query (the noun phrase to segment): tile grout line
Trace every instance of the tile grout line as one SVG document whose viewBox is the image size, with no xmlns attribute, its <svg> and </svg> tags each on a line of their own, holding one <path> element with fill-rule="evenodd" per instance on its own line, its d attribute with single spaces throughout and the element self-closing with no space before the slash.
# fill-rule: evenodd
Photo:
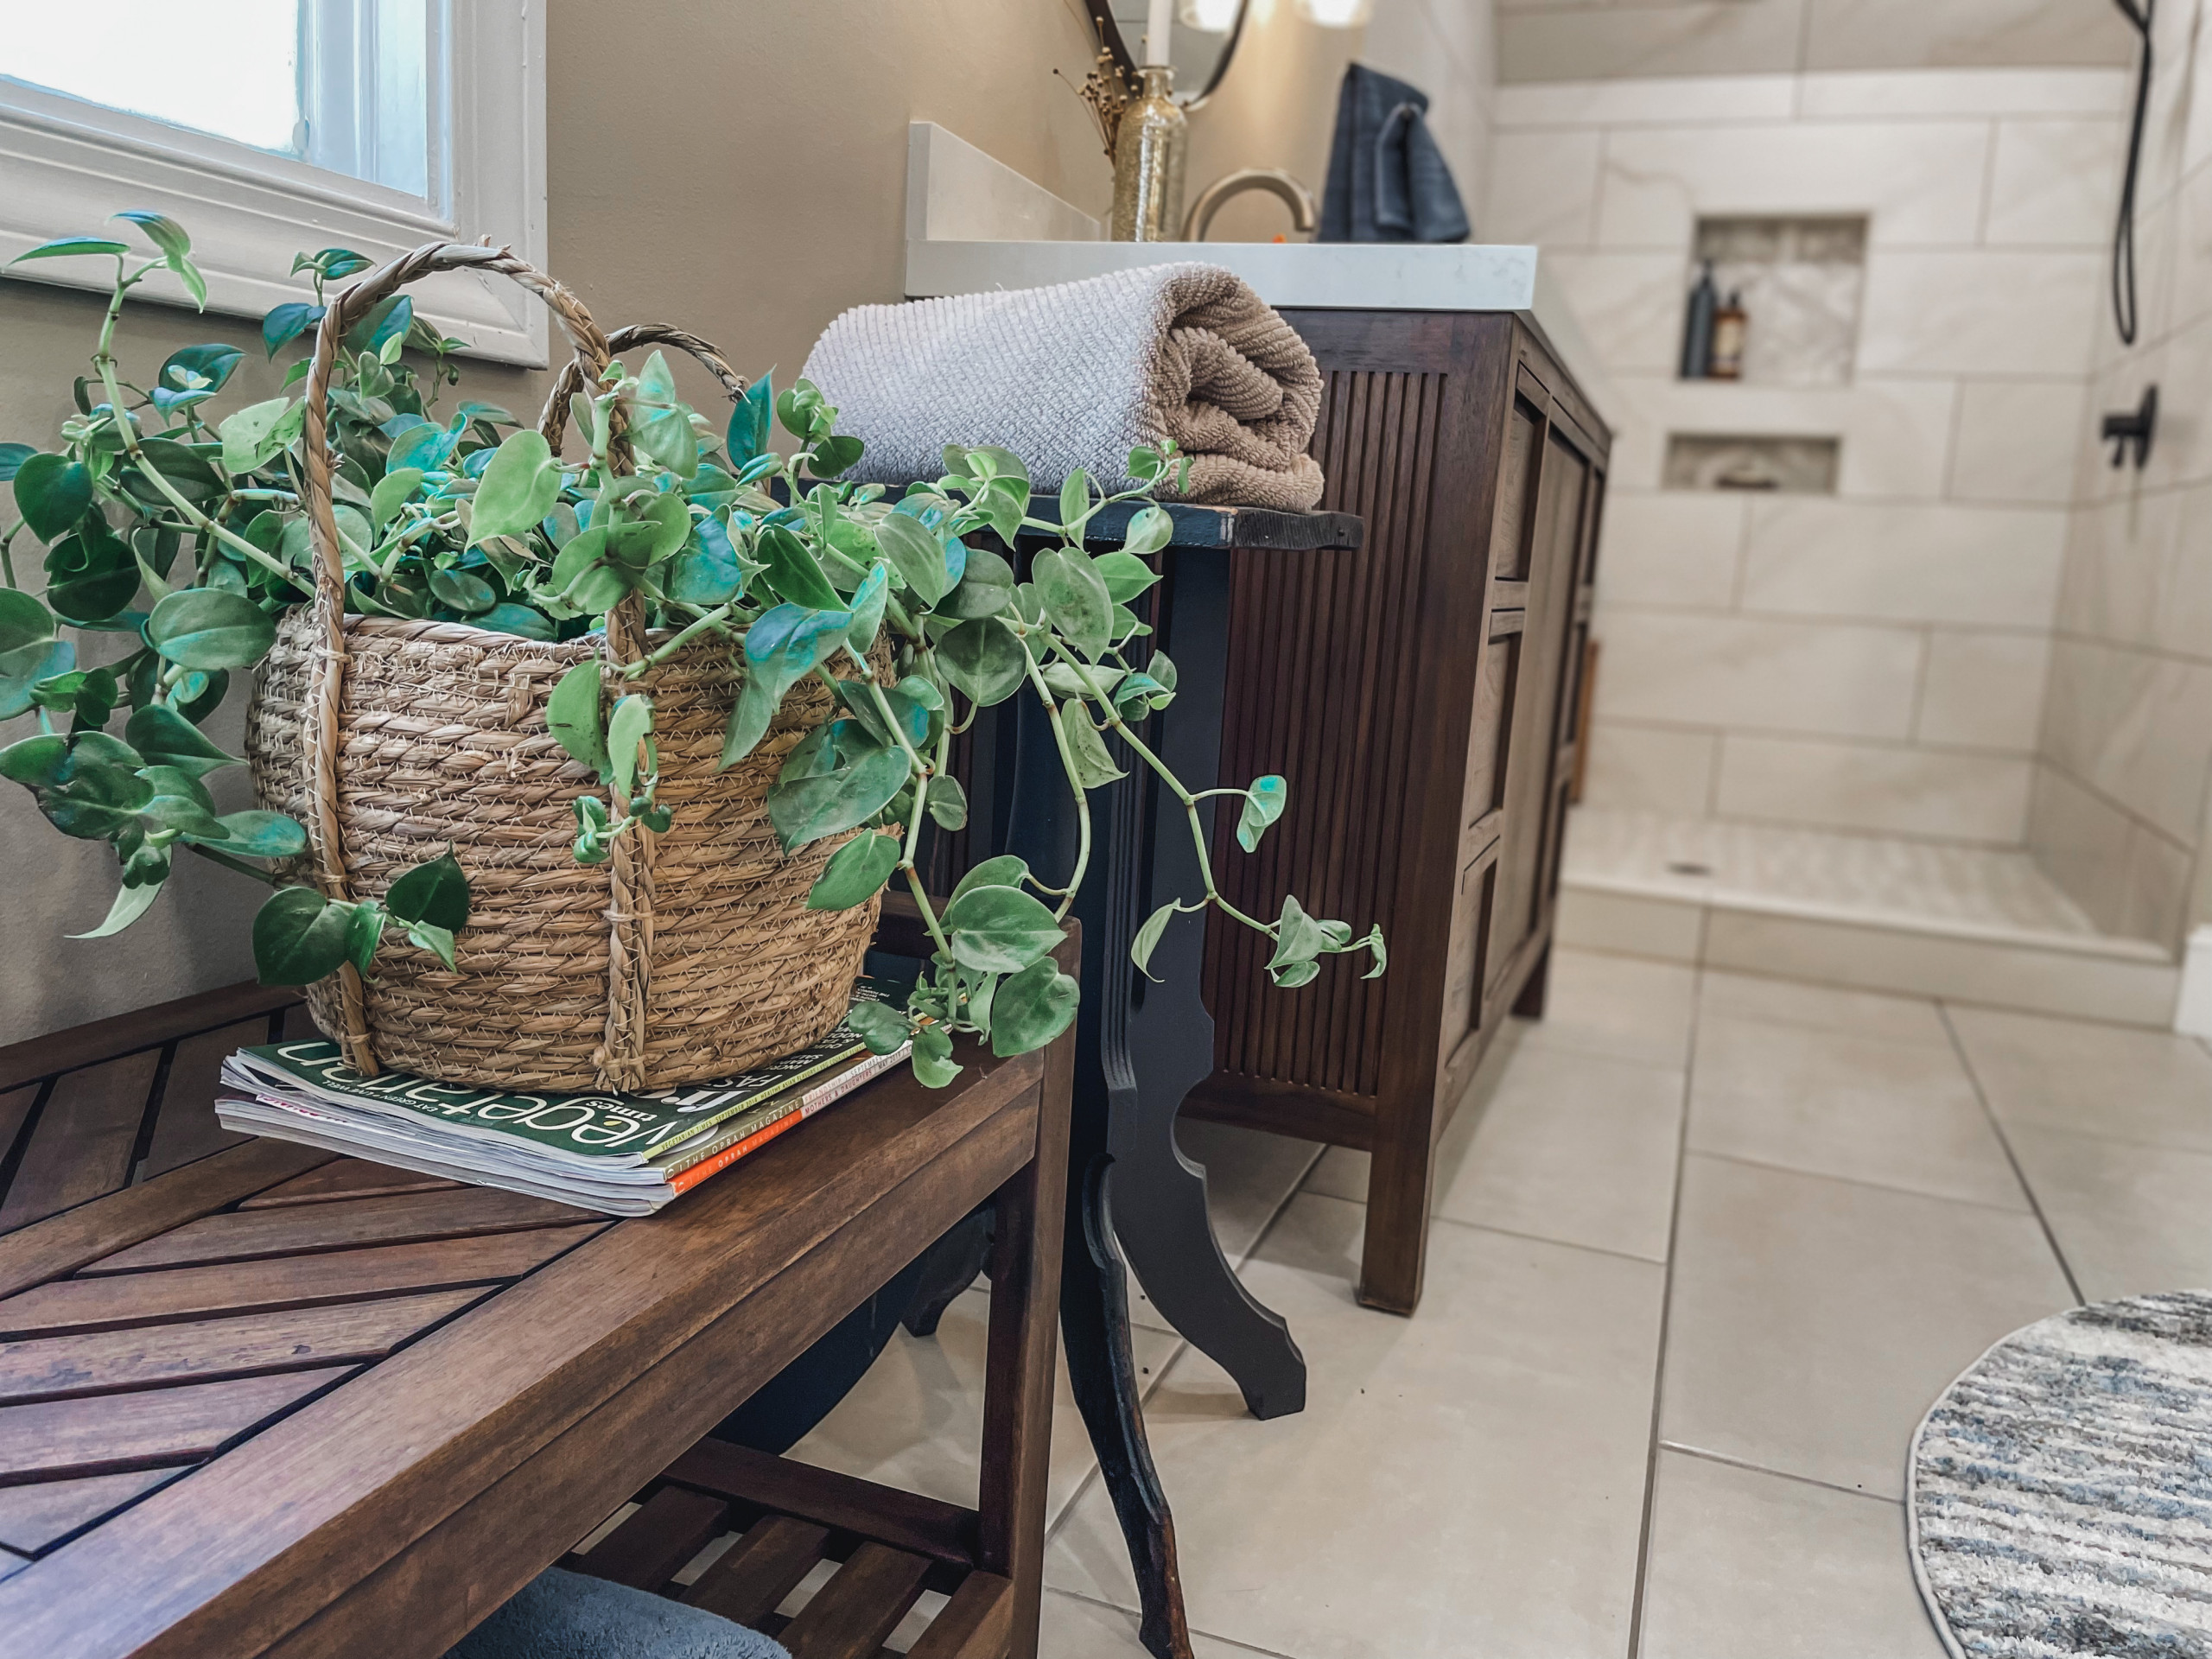
<svg viewBox="0 0 2212 1659">
<path fill-rule="evenodd" d="M 1660 1319 L 1656 1339 L 1652 1398 L 1637 1560 L 1630 1614 L 1626 1659 L 1640 1659 L 1653 1541 L 1661 1439 L 1661 1415 L 1675 1264 L 1679 1249 L 1683 1185 L 1687 1168 L 1691 1091 L 1696 1065 L 1705 973 L 1701 960 L 1691 968 L 1696 980 L 1693 990 L 1689 1037 L 1682 1068 L 1681 1117 L 1678 1130 L 1666 1261 L 1662 1267 Z"/>
<path fill-rule="evenodd" d="M 1616 1260 L 1636 1262 L 1646 1266 L 1664 1267 L 1662 1260 L 1619 1249 L 1440 1215 L 1431 1215 L 1430 1221 L 1505 1237 L 1578 1250 Z M 1310 1196 L 1330 1197 L 1333 1195 L 1315 1193 Z"/>
<path fill-rule="evenodd" d="M 1662 1441 L 1661 1449 L 1679 1455 L 1808 1485 L 1843 1495 L 1902 1508 L 1904 1500 L 1782 1469 L 1677 1442 Z"/>
<path fill-rule="evenodd" d="M 1288 1655 L 1277 1649 L 1263 1648 L 1234 1638 L 1224 1637 L 1192 1626 L 1190 1631 L 1191 1635 L 1205 1637 L 1210 1643 L 1217 1643 L 1253 1654 L 1266 1656 L 1266 1659 L 1299 1659 L 1298 1656 Z M 1138 1610 L 1125 1607 L 1111 1601 L 1071 1591 L 1046 1586 L 1046 1592 L 1090 1605 L 1106 1609 L 1134 1618 L 1138 1617 Z"/>
<path fill-rule="evenodd" d="M 1986 1116 L 2030 1205 L 2076 1305 L 2087 1303 L 2074 1270 L 1990 1100 L 1968 1052 L 1952 1020 L 1948 1003 L 1939 1000 L 1935 1005 Z"/>
<path fill-rule="evenodd" d="M 2018 1217 L 2032 1212 L 2032 1198 L 2030 1210 L 1947 1193 L 1937 1193 L 1857 1176 L 1852 1176 L 1701 1148 L 1689 1148 L 1689 1155 L 1740 1166 L 1827 1181 L 1940 1203 L 1961 1205 Z M 2016 1164 L 2012 1170 L 2018 1179 L 2018 1171 Z"/>
</svg>

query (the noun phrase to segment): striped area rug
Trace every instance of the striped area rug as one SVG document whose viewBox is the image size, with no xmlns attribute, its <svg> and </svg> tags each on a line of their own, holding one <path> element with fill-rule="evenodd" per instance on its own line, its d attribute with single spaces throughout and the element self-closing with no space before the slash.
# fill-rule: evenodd
<svg viewBox="0 0 2212 1659">
<path fill-rule="evenodd" d="M 1908 1498 L 1910 1539 L 1920 1589 L 1950 1652 L 1962 1659 L 2059 1659 L 2065 1656 L 2126 1656 L 2127 1659 L 2212 1659 L 2212 1292 L 2173 1292 L 2090 1306 L 2044 1319 L 2001 1340 L 1955 1382 L 1929 1413 L 1913 1440 Z"/>
</svg>

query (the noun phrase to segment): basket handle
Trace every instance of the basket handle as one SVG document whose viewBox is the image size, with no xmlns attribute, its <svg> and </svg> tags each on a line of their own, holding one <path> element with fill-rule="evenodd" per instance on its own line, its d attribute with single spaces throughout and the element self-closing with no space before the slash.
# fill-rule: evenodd
<svg viewBox="0 0 2212 1659">
<path fill-rule="evenodd" d="M 605 340 L 611 355 L 620 355 L 646 345 L 671 345 L 695 358 L 715 376 L 733 404 L 743 396 L 748 385 L 714 346 L 696 335 L 666 323 L 641 323 L 617 329 Z M 571 398 L 585 386 L 588 370 L 581 355 L 563 364 L 541 410 L 538 429 L 557 455 L 565 439 Z"/>
<path fill-rule="evenodd" d="M 346 581 L 333 490 L 335 461 L 328 439 L 328 397 L 344 337 L 372 308 L 427 274 L 452 269 L 504 274 L 544 301 L 573 349 L 573 359 L 563 373 L 595 379 L 613 357 L 609 341 L 574 293 L 505 247 L 431 242 L 395 257 L 329 299 L 316 336 L 306 394 L 302 489 L 315 562 L 315 603 L 324 647 L 307 709 L 315 803 L 308 835 L 318 887 L 327 899 L 344 902 L 351 897 L 338 811 L 338 745 L 346 651 L 344 622 Z M 651 846 L 632 849 L 626 836 L 613 858 L 607 1038 L 601 1068 L 613 1087 L 632 1086 L 643 1071 L 645 984 L 652 921 Z M 368 1027 L 363 981 L 350 960 L 339 969 L 343 1019 L 342 1045 L 348 1065 L 366 1076 L 380 1071 Z M 634 660 L 643 648 L 643 604 L 632 593 L 608 617 L 605 650 L 618 663 Z M 628 447 L 618 438 L 608 458 L 615 471 L 629 470 Z"/>
</svg>

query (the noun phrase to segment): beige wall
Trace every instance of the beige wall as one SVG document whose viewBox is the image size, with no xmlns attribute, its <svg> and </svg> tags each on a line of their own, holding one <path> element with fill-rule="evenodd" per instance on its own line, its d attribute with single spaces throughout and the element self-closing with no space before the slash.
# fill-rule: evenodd
<svg viewBox="0 0 2212 1659">
<path fill-rule="evenodd" d="M 2145 384 L 2158 384 L 2164 412 L 2147 470 L 2113 472 L 2092 442 L 2081 446 L 2030 826 L 2030 843 L 2040 863 L 2102 927 L 2176 945 L 2187 927 L 2212 919 L 2212 837 L 2206 822 L 2208 780 L 2212 780 L 2212 46 L 2205 0 L 2171 0 L 2158 8 L 2158 73 L 2139 196 L 2142 325 L 2135 348 L 2122 350 L 2100 294 L 2090 412 L 2133 408 Z"/>
<path fill-rule="evenodd" d="M 819 331 L 845 307 L 900 296 L 906 124 L 935 120 L 1085 209 L 1104 216 L 1112 179 L 1085 112 L 1053 69 L 1080 80 L 1096 47 L 1071 0 L 813 0 L 804 5 L 642 0 L 624 6 L 556 0 L 549 10 L 548 162 L 550 264 L 609 326 L 651 318 L 678 322 L 716 342 L 743 370 L 791 378 Z M 193 860 L 152 912 L 117 940 L 68 943 L 61 936 L 97 925 L 113 893 L 113 860 L 103 845 L 66 842 L 42 823 L 21 790 L 0 788 L 0 836 L 22 874 L 0 885 L 0 1043 L 251 976 L 246 925 L 260 888 Z M 1320 187 L 1337 86 L 1357 35 L 1313 29 L 1282 0 L 1256 0 L 1247 41 L 1220 89 L 1193 122 L 1194 185 L 1237 166 L 1283 166 Z M 0 439 L 51 444 L 99 323 L 93 296 L 0 279 Z M 128 315 L 118 347 L 127 369 L 147 375 L 169 349 L 192 340 L 232 339 L 259 358 L 254 323 L 149 305 Z M 478 365 L 464 389 L 521 410 L 533 406 L 543 377 Z M 1279 208 L 1242 203 L 1217 234 L 1267 236 L 1281 227 Z M 235 745 L 242 697 L 234 697 L 217 730 Z M 275 376 L 258 367 L 240 389 L 265 396 Z M 711 387 L 696 375 L 690 389 L 703 403 Z"/>
</svg>

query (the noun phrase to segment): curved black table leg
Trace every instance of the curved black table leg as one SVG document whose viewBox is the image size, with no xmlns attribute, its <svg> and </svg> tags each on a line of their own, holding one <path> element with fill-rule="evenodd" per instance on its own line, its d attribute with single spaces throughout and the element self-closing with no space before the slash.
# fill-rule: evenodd
<svg viewBox="0 0 2212 1659">
<path fill-rule="evenodd" d="M 1183 1155 L 1174 1136 L 1177 1116 L 1189 1090 L 1212 1072 L 1214 1024 L 1200 997 L 1205 918 L 1185 914 L 1173 918 L 1152 957 L 1152 982 L 1135 973 L 1124 944 L 1111 944 L 1103 972 L 1119 975 L 1128 1011 L 1125 1051 L 1130 1087 L 1116 1099 L 1109 1146 L 1122 1174 L 1115 1189 L 1114 1217 L 1123 1249 L 1156 1308 L 1177 1330 L 1230 1373 L 1254 1415 L 1263 1420 L 1303 1410 L 1306 1395 L 1306 1363 L 1283 1319 L 1246 1292 L 1213 1236 L 1203 1168 Z M 1160 611 L 1162 641 L 1179 667 L 1177 699 L 1158 722 L 1155 741 L 1162 760 L 1193 790 L 1212 786 L 1219 776 L 1229 607 L 1229 556 L 1225 552 L 1178 549 L 1171 554 Z M 1204 893 L 1203 870 L 1185 810 L 1171 794 L 1147 779 L 1136 837 L 1131 932 L 1158 905 Z M 1200 809 L 1210 831 L 1211 803 Z"/>
</svg>

